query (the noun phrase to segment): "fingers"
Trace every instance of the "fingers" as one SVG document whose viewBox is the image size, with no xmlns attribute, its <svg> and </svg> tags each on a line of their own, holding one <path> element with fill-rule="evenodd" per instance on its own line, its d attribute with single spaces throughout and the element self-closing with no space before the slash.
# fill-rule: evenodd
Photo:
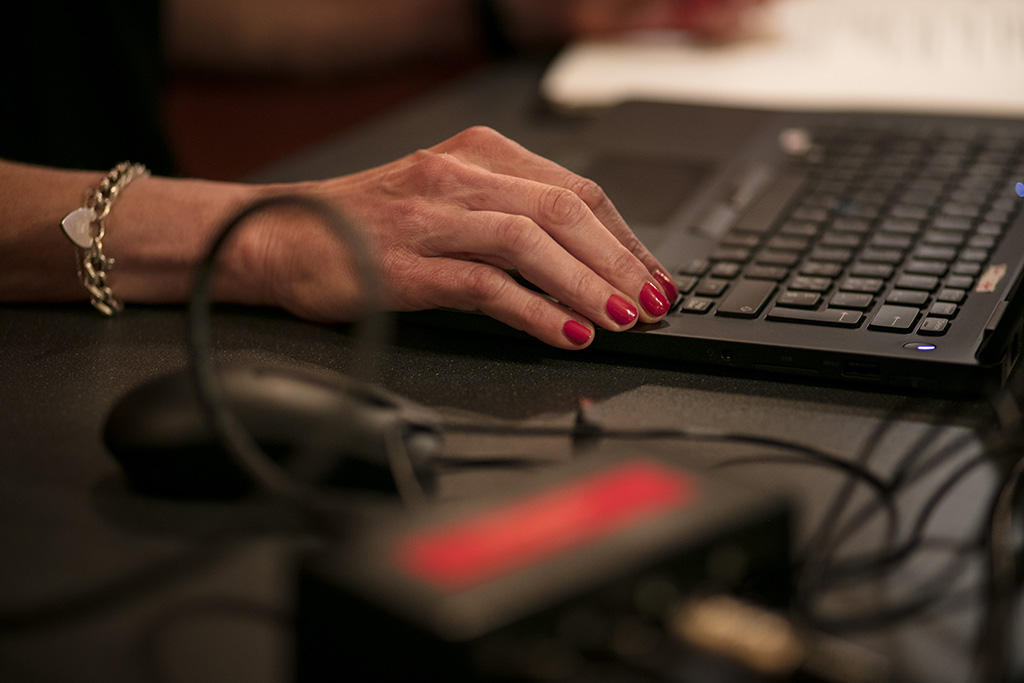
<svg viewBox="0 0 1024 683">
<path fill-rule="evenodd" d="M 455 197 L 467 208 L 474 211 L 470 215 L 476 224 L 459 231 L 445 247 L 450 250 L 495 254 L 504 261 L 512 263 L 531 281 L 598 322 L 581 304 L 593 300 L 593 295 L 609 289 L 608 284 L 617 289 L 614 293 L 624 297 L 635 307 L 638 301 L 641 319 L 645 322 L 654 322 L 666 313 L 670 304 L 645 265 L 610 232 L 576 194 L 564 188 L 468 167 L 466 183 L 472 190 Z M 459 236 L 472 238 L 468 243 Z M 566 280 L 572 285 L 567 291 Z"/>
<path fill-rule="evenodd" d="M 516 329 L 522 330 L 548 344 L 562 349 L 575 350 L 586 348 L 594 339 L 594 329 L 588 320 L 546 297 L 521 286 L 504 271 L 487 264 L 442 257 L 435 257 L 422 261 L 417 272 L 407 276 L 410 284 L 421 288 L 432 301 L 432 305 L 467 310 L 478 310 Z"/>
<path fill-rule="evenodd" d="M 473 127 L 434 147 L 436 151 L 447 152 L 495 173 L 527 179 L 569 190 L 583 202 L 606 230 L 644 265 L 670 303 L 678 299 L 678 291 L 667 270 L 640 241 L 628 226 L 611 201 L 597 184 L 570 171 L 552 161 L 535 154 L 491 129 L 484 127 Z"/>
<path fill-rule="evenodd" d="M 445 248 L 453 253 L 497 256 L 499 260 L 512 263 L 522 276 L 594 323 L 608 330 L 621 331 L 631 327 L 639 320 L 643 304 L 653 305 L 638 287 L 636 297 L 616 287 L 556 241 L 551 234 L 525 215 L 483 211 L 475 211 L 453 216 L 445 240 Z M 665 313 L 668 304 L 662 298 L 663 308 L 645 317 L 654 319 Z"/>
</svg>

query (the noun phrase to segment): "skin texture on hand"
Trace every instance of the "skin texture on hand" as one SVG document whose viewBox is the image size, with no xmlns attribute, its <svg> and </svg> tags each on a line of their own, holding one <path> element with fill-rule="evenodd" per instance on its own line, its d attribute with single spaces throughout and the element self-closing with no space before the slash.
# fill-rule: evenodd
<svg viewBox="0 0 1024 683">
<path fill-rule="evenodd" d="M 151 176 L 137 179 L 120 194 L 106 221 L 105 251 L 117 261 L 109 280 L 114 293 L 127 302 L 168 303 L 188 300 L 194 268 L 225 221 L 247 203 L 276 194 L 306 194 L 326 201 L 350 218 L 362 232 L 379 267 L 381 296 L 390 310 L 408 311 L 442 307 L 482 312 L 562 349 L 581 349 L 592 343 L 596 327 L 616 332 L 663 317 L 678 294 L 664 268 L 637 239 L 599 186 L 533 153 L 489 128 L 477 127 L 465 131 L 433 147 L 370 170 L 326 180 L 282 185 L 253 185 Z M 217 301 L 280 306 L 300 316 L 319 321 L 350 321 L 362 314 L 364 297 L 346 246 L 315 219 L 296 210 L 264 211 L 231 237 L 219 259 L 212 295 Z M 58 228 L 61 217 L 81 205 L 83 191 L 99 182 L 101 172 L 61 170 L 0 161 L 0 299 L 15 301 L 64 301 L 85 299 L 85 289 L 76 281 L 72 247 Z M 515 271 L 536 288 L 525 286 L 509 272 Z"/>
<path fill-rule="evenodd" d="M 365 231 L 382 273 L 383 296 L 390 309 L 404 311 L 443 307 L 482 312 L 560 348 L 581 348 L 592 342 L 594 325 L 616 332 L 663 317 L 677 294 L 664 268 L 637 239 L 599 186 L 529 151 L 488 128 L 478 126 L 439 144 L 378 168 L 330 180 L 301 184 L 300 190 L 331 202 Z M 270 300 L 303 317 L 327 321 L 347 320 L 359 309 L 359 288 L 344 248 L 322 229 L 296 229 L 280 218 L 266 217 L 259 230 Z M 515 281 L 511 269 L 551 296 L 546 296 Z M 266 190 L 270 192 L 297 189 L 286 186 Z"/>
</svg>

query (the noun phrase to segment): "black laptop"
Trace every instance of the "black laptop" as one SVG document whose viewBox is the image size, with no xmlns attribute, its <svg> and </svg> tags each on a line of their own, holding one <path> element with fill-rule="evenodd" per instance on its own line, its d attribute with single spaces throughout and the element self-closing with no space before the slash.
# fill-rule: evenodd
<svg viewBox="0 0 1024 683">
<path fill-rule="evenodd" d="M 793 376 L 845 380 L 932 392 L 979 393 L 1005 383 L 1020 353 L 1024 293 L 1020 292 L 1024 246 L 1024 121 L 861 114 L 786 114 L 633 102 L 608 111 L 592 126 L 571 164 L 601 183 L 640 236 L 675 274 L 683 296 L 663 322 L 625 334 L 598 334 L 597 346 L 618 351 Z"/>
</svg>

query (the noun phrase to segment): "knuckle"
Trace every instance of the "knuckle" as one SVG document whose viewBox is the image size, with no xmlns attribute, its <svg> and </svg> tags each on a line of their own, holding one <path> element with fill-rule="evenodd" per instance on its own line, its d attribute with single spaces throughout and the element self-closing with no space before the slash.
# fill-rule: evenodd
<svg viewBox="0 0 1024 683">
<path fill-rule="evenodd" d="M 464 295 L 473 307 L 478 307 L 482 303 L 492 302 L 500 298 L 507 285 L 506 279 L 494 268 L 485 264 L 475 263 L 468 265 L 463 273 L 461 287 Z"/>
<path fill-rule="evenodd" d="M 468 128 L 456 135 L 454 139 L 462 143 L 475 147 L 492 145 L 504 140 L 504 137 L 494 129 L 488 126 L 481 125 L 477 125 Z"/>
<path fill-rule="evenodd" d="M 637 269 L 640 264 L 634 254 L 626 248 L 615 249 L 615 253 L 610 255 L 609 266 L 613 273 L 628 273 Z"/>
<path fill-rule="evenodd" d="M 592 208 L 597 208 L 605 205 L 610 202 L 606 194 L 599 184 L 591 179 L 579 176 L 575 176 L 569 181 L 569 186 L 572 192 L 578 196 L 583 202 Z"/>
<path fill-rule="evenodd" d="M 495 228 L 495 236 L 501 256 L 509 257 L 519 254 L 529 253 L 539 248 L 543 238 L 543 233 L 537 224 L 526 216 L 518 215 L 510 215 L 498 223 Z"/>
<path fill-rule="evenodd" d="M 454 181 L 460 168 L 460 164 L 456 157 L 450 153 L 422 150 L 413 154 L 413 163 L 409 169 L 410 177 L 416 187 L 429 189 L 440 190 Z"/>
<path fill-rule="evenodd" d="M 580 302 L 585 301 L 588 295 L 592 295 L 596 291 L 600 291 L 594 285 L 589 273 L 585 270 L 581 269 L 576 272 L 571 274 L 568 279 L 566 291 L 572 302 Z"/>
<path fill-rule="evenodd" d="M 544 220 L 553 222 L 557 224 L 577 224 L 584 216 L 585 206 L 577 194 L 569 190 L 555 186 L 551 186 L 543 191 L 541 198 L 540 213 Z"/>
<path fill-rule="evenodd" d="M 539 297 L 529 297 L 525 299 L 518 312 L 518 322 L 513 326 L 518 329 L 523 330 L 535 326 L 546 318 L 548 313 L 548 305 L 544 300 Z"/>
</svg>

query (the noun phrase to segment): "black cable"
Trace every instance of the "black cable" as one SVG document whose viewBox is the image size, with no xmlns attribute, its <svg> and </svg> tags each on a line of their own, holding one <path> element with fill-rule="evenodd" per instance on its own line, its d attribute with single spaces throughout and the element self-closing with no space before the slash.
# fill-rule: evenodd
<svg viewBox="0 0 1024 683">
<path fill-rule="evenodd" d="M 963 448 L 980 436 L 975 431 L 961 435 L 945 445 L 915 470 L 906 472 L 897 486 L 887 484 L 892 495 L 896 496 L 903 489 L 916 482 L 950 459 L 961 454 Z M 827 563 L 847 540 L 880 510 L 877 500 L 867 502 L 850 517 L 845 525 L 838 530 L 831 539 L 826 540 L 826 546 L 818 555 Z M 992 441 L 988 435 L 994 431 L 989 429 L 989 433 L 981 433 L 980 440 L 984 443 Z M 990 452 L 989 446 L 983 451 Z M 797 564 L 803 564 L 802 558 Z"/>
<path fill-rule="evenodd" d="M 267 455 L 230 409 L 214 370 L 210 356 L 210 289 L 218 254 L 231 235 L 254 214 L 273 209 L 298 209 L 320 220 L 338 240 L 350 248 L 357 276 L 363 286 L 360 300 L 362 305 L 355 366 L 358 372 L 371 372 L 384 335 L 384 317 L 377 270 L 368 247 L 359 231 L 340 213 L 324 201 L 297 195 L 279 195 L 251 203 L 226 222 L 213 239 L 197 270 L 189 307 L 189 328 L 188 349 L 191 369 L 201 407 L 220 442 L 236 464 L 266 495 L 286 501 L 305 511 L 327 531 L 337 525 L 337 498 L 291 475 Z M 388 459 L 401 495 L 412 492 L 404 472 L 396 472 L 394 466 L 398 458 L 388 452 Z M 385 442 L 390 449 L 398 440 L 389 435 Z"/>
<path fill-rule="evenodd" d="M 972 459 L 964 463 L 946 478 L 932 493 L 921 508 L 908 539 L 899 547 L 882 554 L 873 554 L 867 557 L 848 558 L 829 567 L 829 573 L 835 574 L 841 577 L 854 575 L 861 576 L 886 569 L 907 559 L 924 540 L 924 531 L 934 512 L 945 497 L 971 470 L 990 461 L 990 456 L 986 454 Z M 828 579 L 827 573 L 824 579 Z"/>
<path fill-rule="evenodd" d="M 855 490 L 854 480 L 848 480 L 836 494 L 823 517 L 818 529 L 810 534 L 806 548 L 817 548 L 824 544 L 841 518 Z M 860 467 L 867 468 L 869 463 L 881 441 L 901 416 L 909 411 L 913 405 L 912 401 L 908 400 L 893 408 L 872 431 L 860 448 L 856 461 Z M 895 521 L 890 527 L 889 538 L 898 531 Z M 802 554 L 806 557 L 806 552 Z"/>
<path fill-rule="evenodd" d="M 987 558 L 989 578 L 987 606 L 979 640 L 981 645 L 975 679 L 979 683 L 999 682 L 1004 680 L 1008 663 L 1008 651 L 1013 628 L 1014 595 L 1017 587 L 1017 575 L 1013 537 L 1014 503 L 1024 475 L 1024 455 L 1019 453 L 1000 486 L 991 508 Z"/>
</svg>

